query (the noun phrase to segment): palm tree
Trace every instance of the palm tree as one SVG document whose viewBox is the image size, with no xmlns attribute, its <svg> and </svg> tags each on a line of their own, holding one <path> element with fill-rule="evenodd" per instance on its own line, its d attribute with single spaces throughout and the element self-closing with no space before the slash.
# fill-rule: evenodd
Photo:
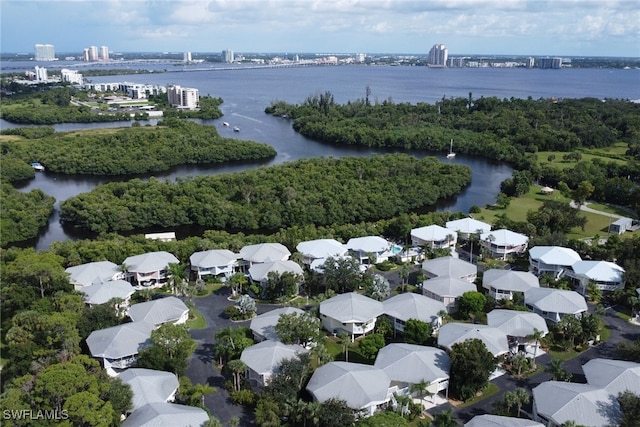
<svg viewBox="0 0 640 427">
<path fill-rule="evenodd" d="M 404 263 L 401 267 L 399 272 L 399 276 L 401 279 L 401 288 L 403 293 L 405 292 L 405 288 L 410 271 L 410 266 L 406 263 Z"/>
<path fill-rule="evenodd" d="M 434 424 L 438 427 L 455 427 L 459 425 L 457 421 L 453 418 L 451 409 L 444 411 L 435 415 L 433 420 Z"/>
<path fill-rule="evenodd" d="M 242 375 L 247 371 L 247 366 L 241 359 L 235 359 L 237 360 L 232 360 L 227 363 L 228 368 L 232 371 L 233 375 L 234 385 L 234 390 L 239 391 L 241 387 L 241 383 Z"/>
<path fill-rule="evenodd" d="M 530 336 L 535 340 L 535 344 L 533 358 L 532 360 L 533 364 L 532 363 L 533 370 L 537 369 L 536 360 L 537 351 L 539 346 L 540 340 L 543 336 L 543 331 L 539 330 L 536 328 L 534 328 L 534 333 Z"/>
<path fill-rule="evenodd" d="M 339 337 L 343 346 L 345 354 L 345 361 L 348 362 L 348 352 L 349 346 L 351 342 L 351 337 L 347 331 L 343 330 L 339 333 Z"/>
<path fill-rule="evenodd" d="M 421 379 L 418 383 L 415 383 L 411 385 L 410 390 L 412 393 L 418 393 L 418 396 L 421 398 L 426 395 L 430 396 L 429 397 L 433 395 L 428 389 L 430 382 L 426 381 L 425 379 Z"/>
<path fill-rule="evenodd" d="M 568 381 L 572 378 L 572 374 L 565 370 L 562 364 L 562 360 L 558 359 L 552 359 L 549 365 L 545 370 L 545 372 L 552 374 L 552 379 L 555 381 Z"/>
<path fill-rule="evenodd" d="M 528 363 L 528 358 L 524 355 L 520 353 L 519 353 L 512 358 L 511 363 L 516 369 L 517 367 L 517 375 L 520 376 L 521 374 L 522 368 L 526 366 Z"/>
<path fill-rule="evenodd" d="M 513 392 L 516 399 L 516 405 L 518 409 L 517 416 L 520 417 L 521 411 L 521 407 L 525 404 L 529 403 L 531 397 L 525 388 L 518 388 L 513 391 Z"/>
<path fill-rule="evenodd" d="M 168 271 L 170 279 L 170 283 L 173 295 L 178 295 L 179 291 L 184 286 L 183 281 L 185 278 L 185 270 L 184 266 L 179 263 L 168 263 Z"/>
<path fill-rule="evenodd" d="M 394 394 L 395 400 L 397 401 L 400 412 L 401 417 L 404 417 L 405 414 L 409 412 L 409 404 L 410 404 L 412 400 L 410 396 L 404 395 L 399 395 L 395 393 Z"/>
</svg>

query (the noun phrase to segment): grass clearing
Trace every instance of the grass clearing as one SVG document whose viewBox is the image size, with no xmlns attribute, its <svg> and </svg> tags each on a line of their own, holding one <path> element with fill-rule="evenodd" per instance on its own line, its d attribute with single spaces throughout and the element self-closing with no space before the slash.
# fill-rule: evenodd
<svg viewBox="0 0 640 427">
<path fill-rule="evenodd" d="M 577 150 L 582 156 L 582 161 L 592 161 L 598 159 L 604 162 L 612 162 L 620 164 L 627 164 L 626 152 L 629 146 L 625 143 L 619 142 L 609 147 L 582 149 Z M 535 154 L 540 165 L 550 165 L 555 168 L 562 169 L 575 166 L 575 162 L 563 160 L 563 156 L 568 152 L 552 151 L 540 151 Z M 550 156 L 554 156 L 552 161 L 548 160 Z"/>
<path fill-rule="evenodd" d="M 189 318 L 186 323 L 187 328 L 191 330 L 204 329 L 207 327 L 206 319 L 204 317 L 197 309 L 191 308 L 189 312 Z"/>
</svg>

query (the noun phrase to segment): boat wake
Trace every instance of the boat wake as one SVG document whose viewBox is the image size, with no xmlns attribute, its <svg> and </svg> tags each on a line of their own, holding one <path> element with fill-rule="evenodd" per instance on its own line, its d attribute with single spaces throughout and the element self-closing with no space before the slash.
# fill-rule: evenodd
<svg viewBox="0 0 640 427">
<path fill-rule="evenodd" d="M 259 123 L 263 123 L 262 121 L 248 116 L 243 115 L 236 113 L 232 113 L 233 116 L 235 116 L 250 120 Z"/>
</svg>

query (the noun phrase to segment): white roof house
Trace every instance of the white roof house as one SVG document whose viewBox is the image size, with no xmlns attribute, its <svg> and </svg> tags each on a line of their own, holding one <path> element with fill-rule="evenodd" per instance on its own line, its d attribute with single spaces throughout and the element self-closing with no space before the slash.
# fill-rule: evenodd
<svg viewBox="0 0 640 427">
<path fill-rule="evenodd" d="M 183 301 L 178 298 L 170 295 L 169 297 L 161 298 L 154 300 L 131 305 L 128 310 L 128 315 L 134 322 L 145 321 L 152 323 L 157 326 L 166 323 L 183 324 L 188 320 L 189 310 Z"/>
<path fill-rule="evenodd" d="M 504 299 L 512 300 L 514 291 L 522 293 L 531 288 L 540 286 L 538 278 L 533 273 L 510 270 L 490 269 L 484 272 L 482 284 L 484 288 L 488 290 L 490 296 L 497 300 Z"/>
<path fill-rule="evenodd" d="M 81 292 L 85 294 L 84 300 L 87 304 L 94 305 L 104 304 L 115 298 L 124 300 L 126 305 L 129 299 L 135 292 L 135 290 L 129 282 L 122 280 L 114 280 L 99 283 L 88 286 L 81 289 Z"/>
<path fill-rule="evenodd" d="M 557 279 L 561 277 L 566 269 L 582 259 L 580 255 L 572 249 L 558 246 L 536 246 L 529 249 L 529 268 L 532 273 L 538 276 L 546 274 L 551 274 Z"/>
<path fill-rule="evenodd" d="M 383 238 L 378 236 L 366 236 L 364 237 L 350 238 L 346 245 L 351 254 L 354 258 L 358 259 L 361 264 L 374 264 L 386 261 L 392 254 L 391 250 L 392 244 Z M 374 259 L 370 260 L 368 255 L 372 255 Z"/>
<path fill-rule="evenodd" d="M 401 343 L 394 343 L 386 346 L 379 350 L 374 366 L 384 371 L 391 381 L 403 383 L 407 385 L 419 383 L 423 380 L 429 384 L 428 391 L 435 394 L 448 387 L 450 364 L 449 355 L 443 350 L 432 347 Z"/>
<path fill-rule="evenodd" d="M 628 390 L 636 394 L 640 395 L 640 363 L 618 360 L 598 358 L 589 361 L 582 367 L 588 384 L 597 387 L 602 388 L 616 396 L 620 393 Z"/>
<path fill-rule="evenodd" d="M 443 303 L 449 313 L 457 312 L 458 299 L 466 292 L 477 291 L 476 285 L 467 281 L 453 277 L 438 277 L 424 281 L 422 287 L 422 292 L 427 297 Z"/>
<path fill-rule="evenodd" d="M 623 277 L 625 270 L 613 262 L 605 261 L 598 261 L 587 260 L 583 261 L 578 261 L 566 269 L 565 274 L 578 282 L 578 289 L 582 294 L 586 293 L 589 282 L 593 281 L 602 291 L 613 291 L 624 287 Z"/>
<path fill-rule="evenodd" d="M 279 243 L 263 243 L 259 244 L 244 246 L 240 251 L 240 257 L 246 262 L 249 267 L 256 263 L 262 263 L 274 261 L 283 261 L 288 260 L 291 254 L 289 250 L 283 245 Z"/>
<path fill-rule="evenodd" d="M 124 369 L 135 363 L 139 351 L 150 345 L 151 332 L 155 329 L 155 325 L 149 322 L 133 322 L 93 331 L 86 340 L 90 352 L 93 357 L 103 359 L 103 364 L 109 374 L 114 374 L 113 369 Z"/>
<path fill-rule="evenodd" d="M 164 402 L 173 401 L 177 390 L 179 386 L 179 382 L 177 377 L 174 373 L 142 368 L 130 368 L 121 372 L 117 377 L 132 388 L 133 396 L 133 410 L 138 409 L 149 403 Z"/>
<path fill-rule="evenodd" d="M 190 268 L 193 273 L 194 271 L 199 279 L 207 275 L 229 277 L 234 273 L 240 259 L 240 255 L 226 249 L 211 250 L 195 252 L 190 257 Z"/>
<path fill-rule="evenodd" d="M 250 328 L 256 341 L 271 340 L 277 340 L 278 336 L 275 328 L 282 314 L 288 314 L 295 313 L 299 316 L 305 312 L 299 308 L 291 307 L 284 307 L 282 308 L 274 309 L 259 315 L 253 318 L 250 323 Z"/>
<path fill-rule="evenodd" d="M 468 422 L 464 424 L 464 427 L 545 427 L 544 424 L 531 420 L 527 419 L 503 416 L 484 414 L 486 415 L 477 415 Z"/>
<path fill-rule="evenodd" d="M 533 418 L 545 424 L 559 426 L 568 421 L 574 421 L 577 425 L 600 426 L 607 426 L 618 425 L 618 421 L 621 414 L 619 404 L 615 396 L 603 389 L 586 384 L 554 381 L 547 381 L 533 388 Z"/>
<path fill-rule="evenodd" d="M 488 351 L 492 353 L 495 357 L 508 353 L 509 347 L 506 335 L 503 331 L 497 328 L 478 324 L 460 323 L 452 322 L 446 324 L 441 327 L 438 336 L 438 346 L 443 347 L 450 350 L 454 344 L 463 342 L 469 339 L 480 339 L 485 345 Z"/>
<path fill-rule="evenodd" d="M 240 358 L 247 366 L 249 372 L 248 379 L 254 381 L 260 386 L 264 386 L 268 384 L 276 368 L 285 360 L 294 358 L 302 353 L 306 353 L 308 350 L 301 346 L 294 344 L 287 345 L 278 341 L 270 340 L 266 340 L 251 346 L 243 350 Z"/>
<path fill-rule="evenodd" d="M 377 317 L 384 313 L 383 304 L 369 297 L 352 292 L 337 295 L 320 303 L 320 317 L 324 328 L 329 331 L 346 331 L 352 336 L 366 334 L 374 329 Z"/>
<path fill-rule="evenodd" d="M 487 320 L 488 326 L 494 327 L 503 331 L 507 336 L 516 337 L 527 337 L 533 335 L 536 329 L 541 332 L 543 336 L 549 332 L 546 322 L 541 316 L 535 313 L 515 310 L 495 309 L 487 314 Z"/>
<path fill-rule="evenodd" d="M 431 278 L 436 277 L 450 277 L 462 279 L 471 282 L 475 281 L 477 274 L 477 266 L 468 262 L 449 256 L 426 260 L 422 264 L 422 268 L 425 272 L 427 276 Z"/>
<path fill-rule="evenodd" d="M 70 267 L 65 270 L 69 275 L 70 283 L 74 285 L 75 290 L 80 290 L 84 287 L 107 281 L 120 279 L 125 276 L 118 265 L 109 261 L 98 261 Z"/>
<path fill-rule="evenodd" d="M 446 222 L 445 226 L 447 229 L 455 231 L 461 234 L 463 237 L 468 238 L 472 234 L 480 234 L 488 232 L 491 230 L 491 225 L 473 218 L 470 217 Z"/>
<path fill-rule="evenodd" d="M 279 276 L 285 273 L 290 273 L 302 277 L 304 273 L 300 265 L 293 261 L 287 260 L 285 261 L 270 261 L 252 265 L 248 271 L 250 277 L 253 282 L 263 284 L 267 282 L 269 273 L 277 273 Z"/>
<path fill-rule="evenodd" d="M 123 264 L 126 270 L 126 275 L 138 286 L 148 287 L 149 286 L 158 286 L 168 278 L 167 271 L 169 264 L 178 264 L 179 260 L 172 254 L 164 251 L 157 251 L 133 256 L 126 258 Z"/>
<path fill-rule="evenodd" d="M 167 427 L 184 426 L 197 427 L 205 425 L 209 420 L 209 415 L 203 409 L 196 407 L 163 402 L 147 404 L 136 410 L 122 423 L 122 427 Z"/>
<path fill-rule="evenodd" d="M 534 312 L 553 322 L 559 322 L 564 315 L 572 315 L 576 316 L 587 311 L 587 303 L 583 296 L 574 291 L 554 289 L 555 288 L 532 288 L 524 293 L 524 298 L 525 306 Z"/>
<path fill-rule="evenodd" d="M 415 293 L 402 293 L 389 298 L 382 302 L 384 313 L 391 318 L 395 331 L 403 332 L 405 323 L 410 319 L 416 319 L 432 325 L 435 331 L 440 325 L 441 320 L 439 313 L 447 310 L 443 302 Z"/>
<path fill-rule="evenodd" d="M 480 242 L 482 246 L 489 250 L 492 257 L 505 259 L 510 255 L 523 253 L 526 251 L 529 239 L 526 235 L 518 233 L 505 229 L 499 229 L 480 234 Z"/>
<path fill-rule="evenodd" d="M 351 409 L 366 411 L 368 415 L 373 415 L 377 406 L 388 402 L 391 398 L 389 391 L 390 380 L 387 374 L 381 369 L 368 365 L 345 362 L 330 362 L 319 367 L 312 376 L 306 388 L 316 401 L 323 402 L 332 398 L 343 399 Z"/>
<path fill-rule="evenodd" d="M 303 255 L 303 263 L 309 265 L 316 260 L 326 259 L 330 257 L 335 257 L 344 256 L 347 252 L 347 246 L 334 239 L 317 239 L 308 241 L 300 242 L 295 249 Z"/>
<path fill-rule="evenodd" d="M 427 246 L 433 249 L 440 249 L 455 246 L 457 239 L 457 232 L 450 229 L 439 226 L 439 225 L 434 224 L 428 226 L 412 229 L 410 234 L 411 236 L 412 246 L 417 247 Z"/>
</svg>

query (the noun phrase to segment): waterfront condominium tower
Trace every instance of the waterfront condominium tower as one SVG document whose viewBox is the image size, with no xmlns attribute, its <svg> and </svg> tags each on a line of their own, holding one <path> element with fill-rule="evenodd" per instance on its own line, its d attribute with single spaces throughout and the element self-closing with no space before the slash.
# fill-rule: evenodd
<svg viewBox="0 0 640 427">
<path fill-rule="evenodd" d="M 35 44 L 35 61 L 55 61 L 55 50 L 53 45 L 49 44 Z"/>
<path fill-rule="evenodd" d="M 428 61 L 428 67 L 446 67 L 447 63 L 448 53 L 448 49 L 442 44 L 435 44 L 429 52 Z"/>
<path fill-rule="evenodd" d="M 233 50 L 227 49 L 226 49 L 222 51 L 222 58 L 223 62 L 228 63 L 232 63 L 234 60 L 234 54 Z"/>
<path fill-rule="evenodd" d="M 103 61 L 109 61 L 109 51 L 107 46 L 101 46 L 100 51 L 100 59 Z"/>
</svg>

